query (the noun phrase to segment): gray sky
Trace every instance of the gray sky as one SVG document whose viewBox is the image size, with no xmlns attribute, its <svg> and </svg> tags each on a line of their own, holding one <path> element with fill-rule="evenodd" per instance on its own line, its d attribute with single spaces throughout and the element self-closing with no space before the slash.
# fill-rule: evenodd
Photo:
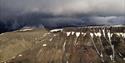
<svg viewBox="0 0 125 63">
<path fill-rule="evenodd" d="M 83 14 L 94 15 L 113 16 L 122 16 L 124 15 L 125 17 L 125 0 L 0 0 L 0 7 L 2 10 L 6 10 L 7 9 L 12 11 L 10 12 L 15 11 L 19 11 L 23 13 L 30 12 L 42 12 L 51 13 L 56 15 L 63 14 L 65 15 L 66 14 L 70 15 L 75 14 Z M 4 14 L 4 11 L 3 12 Z"/>
<path fill-rule="evenodd" d="M 45 13 L 49 14 L 49 13 L 53 15 L 58 15 L 56 16 L 60 15 L 69 16 L 71 17 L 68 18 L 68 19 L 64 17 L 60 19 L 56 18 L 57 17 L 53 18 L 52 19 L 56 21 L 60 21 L 60 23 L 65 22 L 66 24 L 67 20 L 69 24 L 69 21 L 73 21 L 75 24 L 75 20 L 76 21 L 80 22 L 84 20 L 81 19 L 84 18 L 86 15 L 86 21 L 85 21 L 86 23 L 88 19 L 91 22 L 99 24 L 125 24 L 125 0 L 0 0 L 0 17 L 7 16 L 19 15 L 23 14 L 25 15 L 27 13 L 32 13 L 36 12 L 41 13 Z M 72 18 L 71 16 L 74 16 L 75 15 L 79 15 L 84 17 L 81 18 Z M 34 21 L 39 23 L 41 21 L 36 21 L 36 20 Z M 46 21 L 50 19 L 46 18 Z M 37 18 L 40 19 L 44 19 L 42 18 Z M 27 20 L 28 19 L 24 20 L 27 21 Z M 31 22 L 30 20 L 29 22 Z"/>
</svg>

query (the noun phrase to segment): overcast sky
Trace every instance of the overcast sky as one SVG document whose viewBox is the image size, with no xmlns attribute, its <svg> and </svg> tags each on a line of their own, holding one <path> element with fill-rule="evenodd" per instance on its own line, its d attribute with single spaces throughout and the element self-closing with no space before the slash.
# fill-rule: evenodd
<svg viewBox="0 0 125 63">
<path fill-rule="evenodd" d="M 7 9 L 13 11 L 18 11 L 16 10 L 23 12 L 44 12 L 56 14 L 82 14 L 97 15 L 104 15 L 104 16 L 108 15 L 111 16 L 109 15 L 113 16 L 111 15 L 115 16 L 113 15 L 118 16 L 122 16 L 124 15 L 125 17 L 125 0 L 0 0 L 0 8 L 4 10 L 5 9 Z"/>
<path fill-rule="evenodd" d="M 71 20 L 71 23 L 76 24 L 76 21 L 80 23 L 81 21 L 84 25 L 84 22 L 88 22 L 89 21 L 91 25 L 91 23 L 102 24 L 125 24 L 125 0 L 0 0 L 0 20 L 1 18 L 1 17 L 18 15 L 22 15 L 22 14 L 24 15 L 28 13 L 35 13 L 35 12 L 43 14 L 42 13 L 49 15 L 49 14 L 52 15 L 57 16 L 62 15 L 67 17 L 64 17 L 60 18 L 62 17 L 56 18 L 57 17 L 52 18 L 48 17 L 50 18 L 45 18 L 45 20 L 43 21 L 47 21 L 49 26 L 50 21 L 55 23 L 57 24 L 60 23 L 66 23 L 70 24 L 70 22 Z M 39 23 L 42 20 L 40 19 L 44 19 L 44 18 L 39 17 L 41 18 L 37 18 L 37 21 L 32 18 L 29 19 L 32 19 L 30 20 L 27 20 L 26 17 L 24 21 L 29 21 L 29 22 L 26 23 L 32 22 L 30 21 L 32 20 L 34 20 L 34 22 Z M 78 16 L 77 18 L 75 17 L 71 17 L 74 16 Z M 0 21 L 5 21 L 3 20 L 2 20 Z M 60 22 L 57 22 L 58 20 Z M 33 14 L 32 16 L 34 16 Z M 79 16 L 80 14 L 80 18 Z M 55 20 L 56 22 L 54 22 Z M 53 20 L 50 20 L 51 19 Z"/>
</svg>

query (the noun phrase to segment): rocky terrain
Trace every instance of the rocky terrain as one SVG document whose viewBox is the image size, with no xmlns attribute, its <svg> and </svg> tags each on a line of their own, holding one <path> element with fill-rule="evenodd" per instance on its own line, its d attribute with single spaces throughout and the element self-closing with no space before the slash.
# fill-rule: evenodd
<svg viewBox="0 0 125 63">
<path fill-rule="evenodd" d="M 30 29 L 22 29 L 20 30 L 15 31 L 11 32 L 8 32 L 0 34 L 0 63 L 4 61 L 8 60 L 15 57 L 16 55 L 24 51 L 33 47 L 35 43 L 36 44 L 39 40 L 37 39 L 41 39 L 45 37 L 42 36 L 46 35 L 44 34 L 49 32 L 44 29 L 32 29 L 34 30 Z"/>
<path fill-rule="evenodd" d="M 48 31 L 46 30 L 38 30 L 40 29 L 35 30 L 21 31 L 12 32 L 8 32 L 4 34 L 0 35 L 0 59 L 1 63 L 125 63 L 125 27 L 123 26 L 100 26 L 91 26 L 87 27 L 73 27 L 60 29 L 56 29 Z"/>
</svg>

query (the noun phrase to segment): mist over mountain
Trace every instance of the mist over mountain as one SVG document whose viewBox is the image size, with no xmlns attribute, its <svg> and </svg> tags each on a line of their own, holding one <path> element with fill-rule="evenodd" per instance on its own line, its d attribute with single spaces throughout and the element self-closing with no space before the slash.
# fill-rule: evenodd
<svg viewBox="0 0 125 63">
<path fill-rule="evenodd" d="M 22 27 L 27 26 L 44 27 L 50 29 L 56 28 L 71 27 L 81 26 L 94 25 L 110 25 L 125 24 L 125 7 L 124 0 L 98 0 L 100 1 L 94 0 L 67 0 L 47 0 L 0 0 L 0 32 L 11 31 L 22 28 Z"/>
<path fill-rule="evenodd" d="M 20 15 L 12 16 L 5 17 L 0 19 L 0 30 L 1 28 L 0 32 L 3 32 L 16 30 L 26 26 L 39 27 L 44 27 L 48 29 L 60 28 L 67 27 L 77 27 L 81 26 L 94 25 L 114 25 L 121 24 L 125 24 L 125 20 L 124 16 L 107 16 L 109 17 L 105 16 L 107 17 L 101 16 L 94 16 L 80 15 L 68 16 L 60 15 L 56 15 L 44 13 L 39 13 L 35 12 L 33 13 L 28 13 Z"/>
</svg>

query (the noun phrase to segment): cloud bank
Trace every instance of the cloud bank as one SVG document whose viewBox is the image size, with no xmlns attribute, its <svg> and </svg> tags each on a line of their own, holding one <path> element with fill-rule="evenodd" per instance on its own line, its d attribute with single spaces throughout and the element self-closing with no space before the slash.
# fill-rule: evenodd
<svg viewBox="0 0 125 63">
<path fill-rule="evenodd" d="M 121 24 L 125 24 L 125 0 L 0 0 L 0 32 L 8 31 L 13 30 L 15 30 L 21 28 L 25 26 L 43 26 L 47 28 L 53 29 L 54 28 L 58 28 L 74 26 L 78 26 L 95 25 L 110 25 Z"/>
<path fill-rule="evenodd" d="M 77 14 L 92 15 L 98 15 L 107 16 L 105 15 L 112 16 L 116 15 L 118 16 L 122 16 L 124 15 L 125 17 L 125 0 L 0 0 L 0 7 L 4 9 L 2 10 L 7 9 L 12 11 L 10 12 L 15 11 L 19 11 L 23 13 L 30 12 L 38 12 L 51 13 L 56 15 L 63 14 L 68 15 Z"/>
</svg>

